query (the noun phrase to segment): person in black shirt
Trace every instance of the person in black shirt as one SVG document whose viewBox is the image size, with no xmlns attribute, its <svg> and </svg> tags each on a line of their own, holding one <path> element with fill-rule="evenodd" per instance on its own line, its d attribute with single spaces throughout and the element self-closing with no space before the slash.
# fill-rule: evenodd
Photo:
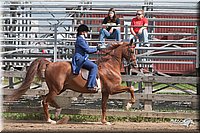
<svg viewBox="0 0 200 133">
<path fill-rule="evenodd" d="M 117 18 L 114 8 L 110 8 L 108 12 L 108 16 L 104 18 L 103 22 L 102 23 L 102 29 L 100 31 L 100 37 L 99 37 L 101 45 L 104 46 L 105 46 L 105 38 L 114 39 L 117 41 L 120 41 L 121 39 L 120 26 L 119 28 L 120 22 L 119 18 Z"/>
</svg>

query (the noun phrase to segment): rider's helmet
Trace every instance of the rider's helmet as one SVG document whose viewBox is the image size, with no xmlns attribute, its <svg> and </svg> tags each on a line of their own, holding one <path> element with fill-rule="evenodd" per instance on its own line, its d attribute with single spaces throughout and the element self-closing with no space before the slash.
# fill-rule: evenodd
<svg viewBox="0 0 200 133">
<path fill-rule="evenodd" d="M 78 33 L 86 31 L 84 32 L 86 32 L 90 31 L 89 30 L 88 26 L 84 24 L 82 24 L 78 27 L 77 31 Z"/>
</svg>

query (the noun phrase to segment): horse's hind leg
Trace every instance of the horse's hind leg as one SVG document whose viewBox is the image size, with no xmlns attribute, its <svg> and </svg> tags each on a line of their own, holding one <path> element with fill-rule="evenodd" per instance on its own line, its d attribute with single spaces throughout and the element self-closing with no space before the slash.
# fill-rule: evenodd
<svg viewBox="0 0 200 133">
<path fill-rule="evenodd" d="M 49 93 L 44 97 L 43 102 L 42 102 L 45 115 L 46 121 L 52 123 L 53 124 L 57 122 L 52 120 L 51 120 L 48 107 L 49 107 L 49 105 L 56 108 L 55 118 L 58 119 L 58 115 L 60 114 L 61 110 L 61 109 L 55 101 L 54 99 L 57 94 L 52 92 L 50 93 Z"/>
</svg>

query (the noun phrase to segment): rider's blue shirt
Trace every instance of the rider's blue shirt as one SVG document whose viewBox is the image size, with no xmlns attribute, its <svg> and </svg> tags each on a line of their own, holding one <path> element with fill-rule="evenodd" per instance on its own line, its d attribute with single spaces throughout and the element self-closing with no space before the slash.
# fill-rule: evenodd
<svg viewBox="0 0 200 133">
<path fill-rule="evenodd" d="M 73 73 L 75 74 L 79 74 L 79 72 L 83 64 L 86 60 L 88 60 L 89 55 L 87 54 L 95 53 L 97 50 L 97 48 L 90 48 L 83 35 L 79 35 L 76 40 L 75 47 L 75 52 L 72 58 L 72 63 Z"/>
</svg>

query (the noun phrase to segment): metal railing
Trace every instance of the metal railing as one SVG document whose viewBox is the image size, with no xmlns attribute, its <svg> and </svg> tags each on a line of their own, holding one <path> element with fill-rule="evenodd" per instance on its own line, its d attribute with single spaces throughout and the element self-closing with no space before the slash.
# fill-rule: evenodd
<svg viewBox="0 0 200 133">
<path fill-rule="evenodd" d="M 52 52 L 48 54 L 50 55 L 54 54 L 52 58 L 55 62 L 59 56 L 57 55 L 62 53 L 56 51 L 68 51 L 67 55 L 70 59 L 71 54 L 73 54 L 73 45 L 75 41 L 76 35 L 76 28 L 79 24 L 77 23 L 82 20 L 92 21 L 97 20 L 102 20 L 103 16 L 99 18 L 95 17 L 82 16 L 88 14 L 107 14 L 107 9 L 103 9 L 102 6 L 105 6 L 105 1 L 104 0 L 100 1 L 83 1 L 79 0 L 75 1 L 66 1 L 60 0 L 53 4 L 52 5 L 53 1 L 40 1 L 43 2 L 50 2 L 44 5 L 38 0 L 33 0 L 32 3 L 26 3 L 14 2 L 7 0 L 2 6 L 3 10 L 3 14 L 18 13 L 18 15 L 12 16 L 6 15 L 2 17 L 3 22 L 9 19 L 10 23 L 2 23 L 3 30 L 1 32 L 4 36 L 1 41 L 3 42 L 2 47 L 3 51 L 0 53 L 4 56 L 2 60 L 8 60 L 12 59 L 12 54 L 15 54 L 15 56 L 25 53 L 30 55 L 30 60 L 34 53 L 32 51 L 36 50 L 36 55 L 38 54 L 38 50 L 45 49 L 50 49 Z M 116 7 L 117 14 L 134 14 L 136 10 L 142 7 L 147 15 L 169 14 L 174 12 L 182 14 L 187 13 L 196 17 L 197 11 L 196 5 L 198 1 L 190 1 L 186 6 L 185 2 L 179 1 L 137 1 L 125 0 L 122 5 L 120 2 L 122 1 L 111 1 L 112 6 L 106 4 L 108 6 L 112 7 Z M 172 48 L 163 48 L 154 46 L 147 48 L 140 47 L 136 50 L 161 51 L 165 52 L 168 51 L 188 51 L 193 54 L 188 56 L 188 58 L 196 56 L 196 48 L 195 46 L 184 48 L 180 48 L 181 45 L 188 44 L 199 44 L 198 40 L 194 39 L 186 40 L 188 39 L 172 40 L 159 40 L 152 37 L 157 36 L 181 36 L 182 38 L 187 37 L 197 37 L 199 33 L 162 33 L 148 32 L 151 37 L 149 42 L 153 45 L 156 44 L 160 44 L 163 46 L 172 46 Z M 188 19 L 176 18 L 171 19 L 165 18 L 155 18 L 149 17 L 149 22 L 187 22 L 196 23 L 198 19 L 194 18 L 186 18 Z M 99 32 L 92 29 L 95 29 L 101 27 L 101 24 L 88 24 L 92 32 L 89 32 L 90 38 L 87 39 L 91 45 L 95 45 L 99 42 L 98 38 L 94 38 L 94 36 L 98 36 Z M 183 25 L 180 26 L 174 25 L 169 26 L 165 25 L 149 25 L 149 28 L 154 29 L 160 28 L 179 29 L 193 29 L 197 26 Z M 122 34 L 124 40 L 128 40 L 130 35 L 129 29 L 131 25 L 125 25 L 121 24 L 121 29 L 123 29 Z M 156 52 L 148 54 L 152 56 L 140 55 L 136 55 L 141 58 L 155 59 L 162 58 L 162 56 L 155 56 Z M 134 16 L 130 16 L 119 18 L 124 22 L 130 21 Z M 198 61 L 198 57 L 196 57 L 196 62 L 194 58 L 188 64 L 194 64 Z M 42 17 L 33 16 L 42 14 L 50 14 L 50 16 Z M 61 24 L 65 21 L 70 21 L 72 24 Z M 29 23 L 37 21 L 42 23 L 35 24 Z M 65 14 L 68 13 L 69 15 L 62 17 L 58 16 Z M 151 63 L 165 63 L 160 61 L 156 62 L 155 61 Z M 143 61 L 142 63 L 150 63 L 150 61 Z M 24 48 L 28 48 L 29 50 L 24 51 Z M 128 10 L 123 10 L 126 6 Z M 15 7 L 15 9 L 10 9 L 11 7 Z M 172 61 L 167 63 L 176 63 Z M 35 28 L 38 30 L 31 30 Z M 100 6 L 102 9 L 104 10 L 100 10 Z M 59 38 L 60 35 L 63 38 Z M 63 29 L 65 28 L 70 30 Z M 173 59 L 175 59 L 175 55 Z M 181 62 L 177 62 L 178 64 Z M 189 62 L 185 62 L 186 64 Z"/>
</svg>

